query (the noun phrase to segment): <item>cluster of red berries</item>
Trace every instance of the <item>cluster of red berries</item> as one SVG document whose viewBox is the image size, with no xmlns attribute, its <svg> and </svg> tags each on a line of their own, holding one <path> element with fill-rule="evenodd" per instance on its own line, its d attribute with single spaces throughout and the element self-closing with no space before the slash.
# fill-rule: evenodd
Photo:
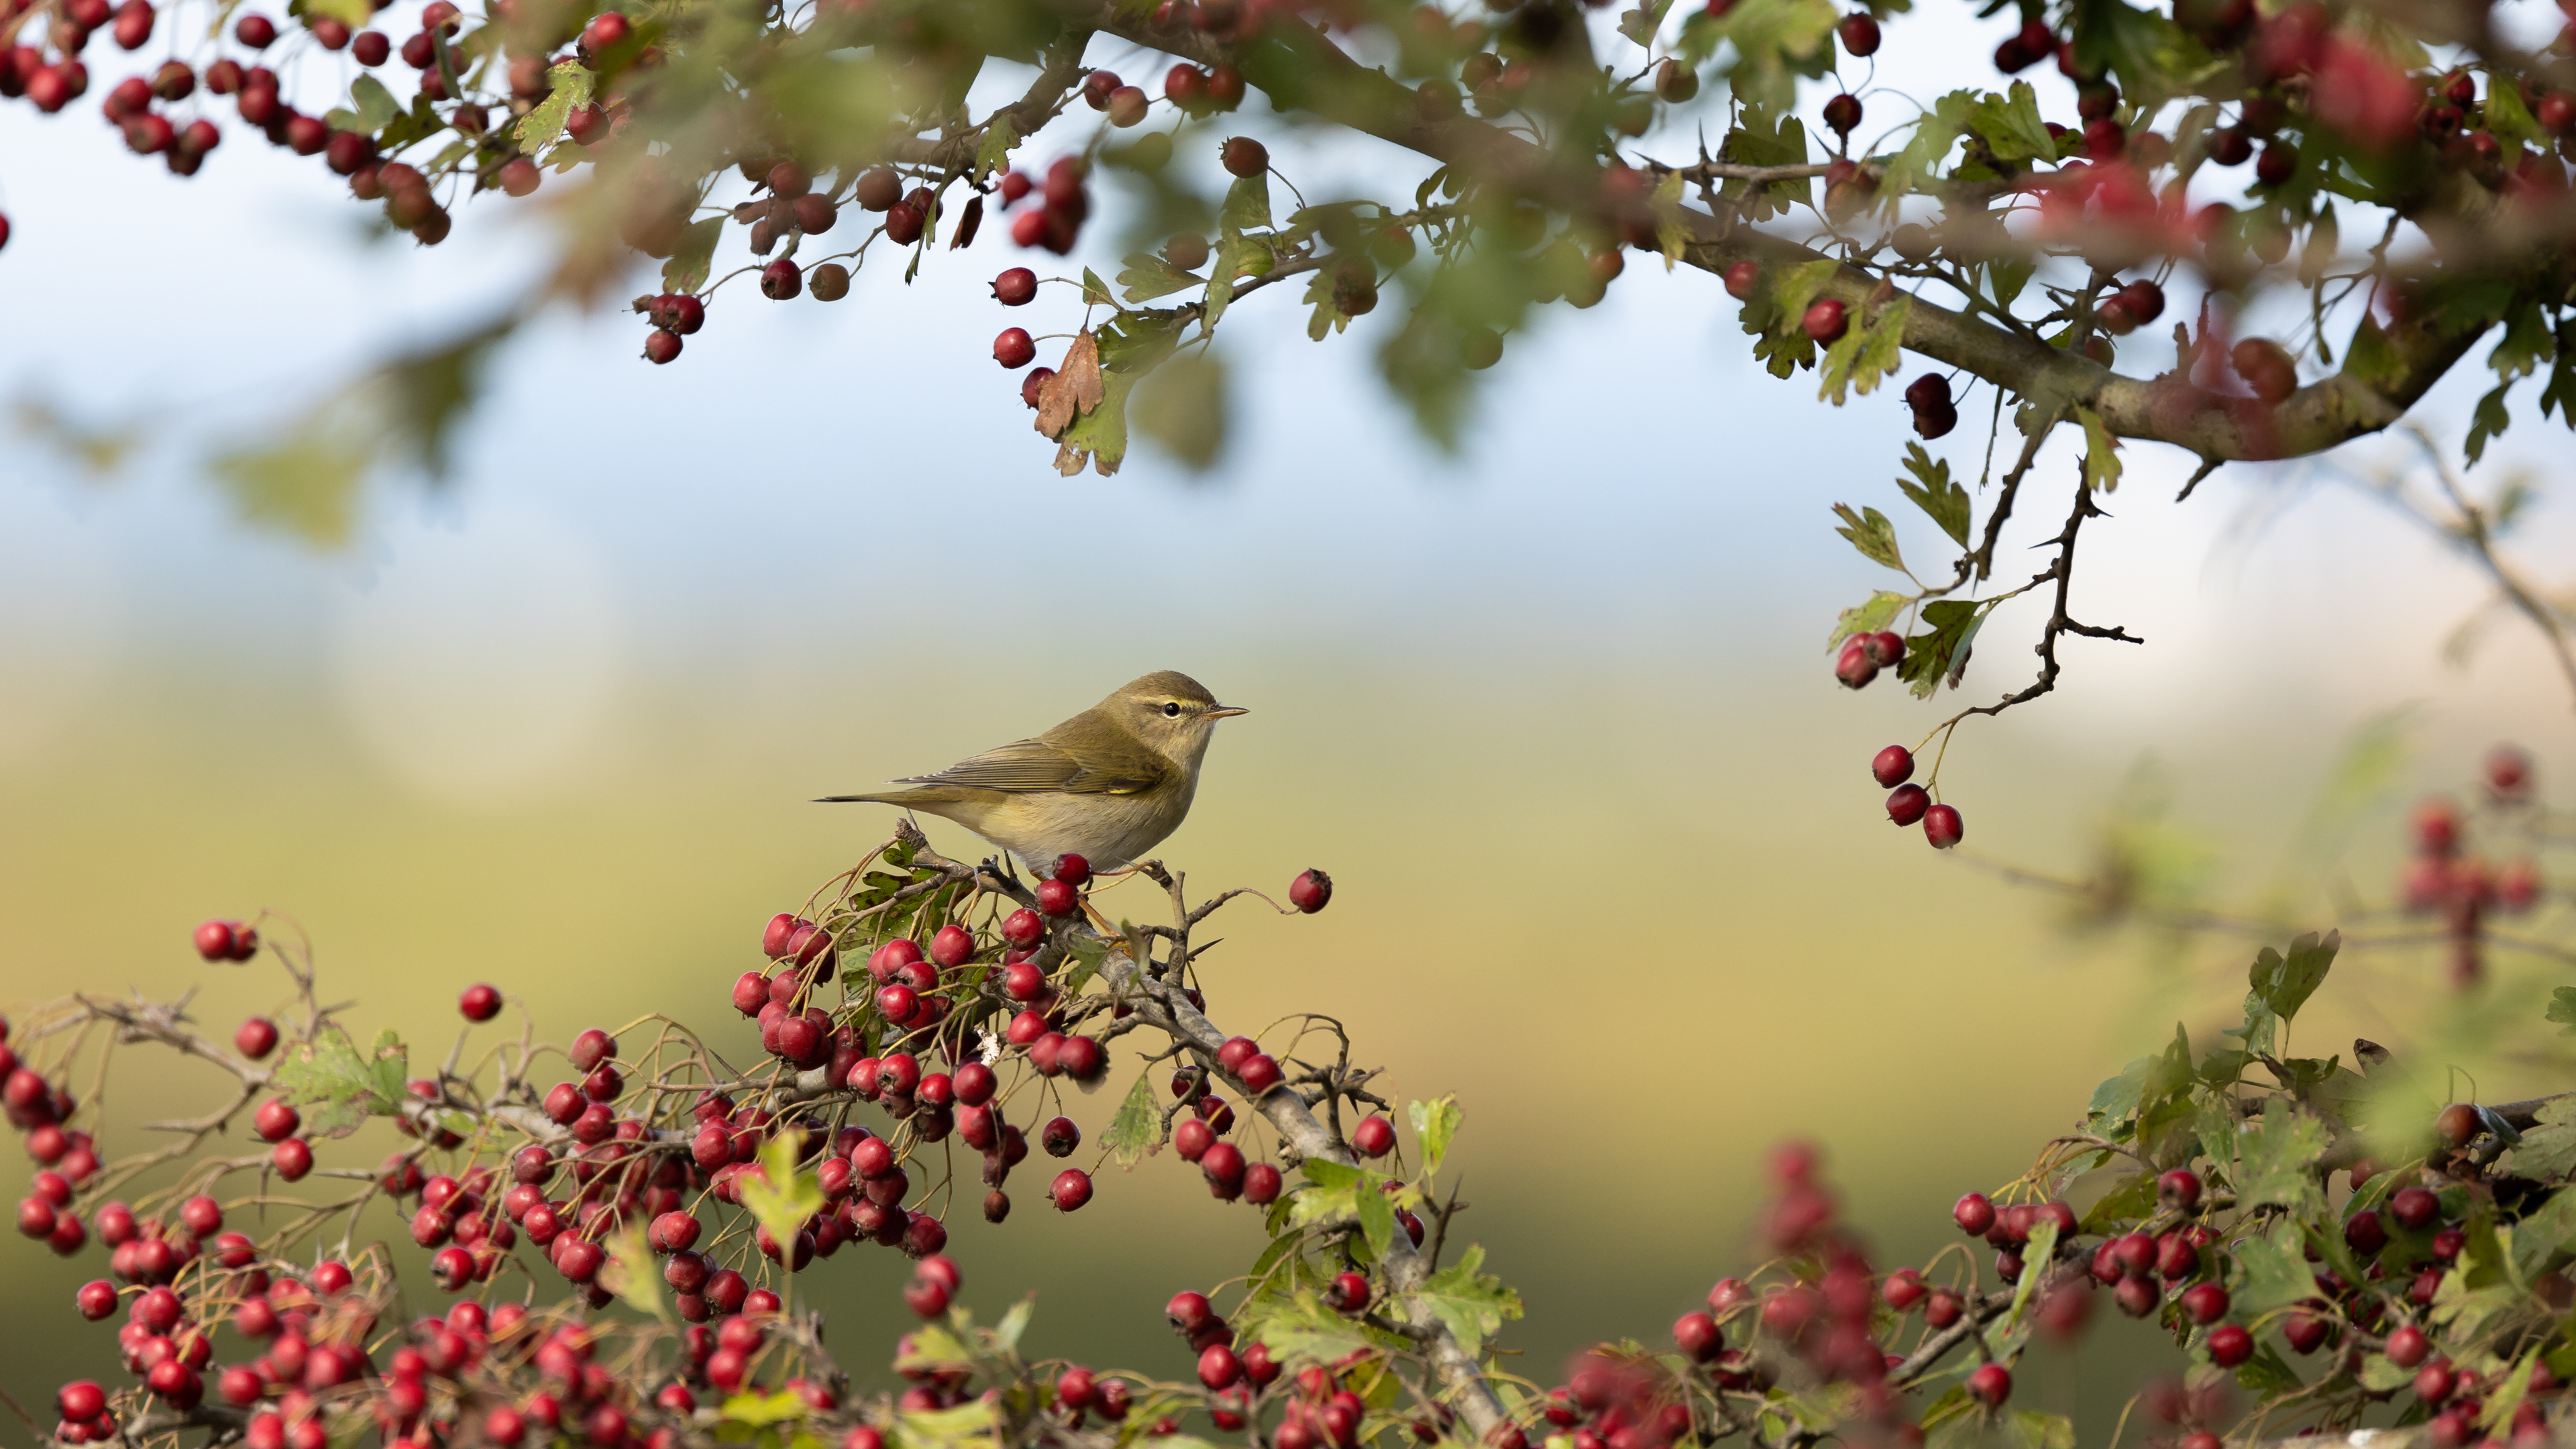
<svg viewBox="0 0 2576 1449">
<path fill-rule="evenodd" d="M 1889 820 L 1901 828 L 1921 823 L 1927 841 L 1936 848 L 1946 849 L 1959 843 L 1964 834 L 1963 819 L 1955 806 L 1934 803 L 1926 787 L 1911 782 L 1916 763 L 1913 753 L 1900 745 L 1888 745 L 1873 757 L 1871 769 L 1874 779 L 1880 786 L 1892 789 L 1885 804 Z"/>
<path fill-rule="evenodd" d="M 1891 631 L 1854 634 L 1837 653 L 1834 669 L 1835 678 L 1848 689 L 1859 690 L 1874 681 L 1881 669 L 1896 667 L 1905 658 L 1906 646 L 1902 637 Z"/>
<path fill-rule="evenodd" d="M 2536 864 L 2526 855 L 2498 867 L 2465 851 L 2467 822 L 2453 801 L 2435 796 L 2418 805 L 2411 820 L 2415 854 L 2400 876 L 2399 890 L 2407 911 L 2442 914 L 2451 951 L 2449 975 L 2455 987 L 2474 985 L 2483 975 L 2482 933 L 2485 914 L 2496 909 L 2517 913 L 2530 910 L 2540 899 L 2542 885 Z M 2485 788 L 2489 807 L 2508 816 L 2532 805 L 2536 774 L 2529 756 L 2513 746 L 2498 746 L 2485 762 Z"/>
<path fill-rule="evenodd" d="M 210 962 L 244 962 L 253 958 L 259 949 L 259 937 L 255 928 L 234 920 L 214 919 L 200 924 L 194 932 L 193 943 L 202 958 Z"/>
<path fill-rule="evenodd" d="M 87 1245 L 89 1226 L 71 1209 L 76 1190 L 98 1174 L 102 1164 L 90 1133 L 66 1126 L 78 1103 L 70 1091 L 22 1060 L 9 1042 L 9 1022 L 0 1017 L 0 1105 L 10 1126 L 23 1134 L 26 1151 L 39 1167 L 30 1195 L 19 1203 L 18 1226 L 24 1236 L 46 1242 L 58 1255 L 71 1256 Z"/>
</svg>

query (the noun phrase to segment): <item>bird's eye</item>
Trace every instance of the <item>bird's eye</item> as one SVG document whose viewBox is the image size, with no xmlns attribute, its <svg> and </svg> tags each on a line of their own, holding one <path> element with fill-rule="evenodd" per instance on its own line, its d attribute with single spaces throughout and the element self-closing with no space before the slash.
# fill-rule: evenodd
<svg viewBox="0 0 2576 1449">
<path fill-rule="evenodd" d="M 1163 713 L 1168 717 L 1177 717 L 1181 712 L 1181 705 L 1176 702 L 1167 702 L 1163 708 Z"/>
</svg>

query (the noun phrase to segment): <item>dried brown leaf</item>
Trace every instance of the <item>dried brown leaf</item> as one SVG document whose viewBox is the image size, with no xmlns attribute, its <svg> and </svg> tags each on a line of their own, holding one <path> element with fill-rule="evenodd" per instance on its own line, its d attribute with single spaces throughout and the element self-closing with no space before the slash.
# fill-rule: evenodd
<svg viewBox="0 0 2576 1449">
<path fill-rule="evenodd" d="M 1088 328 L 1076 336 L 1056 374 L 1041 385 L 1035 429 L 1048 438 L 1058 438 L 1081 413 L 1097 409 L 1105 395 L 1096 340 Z"/>
</svg>

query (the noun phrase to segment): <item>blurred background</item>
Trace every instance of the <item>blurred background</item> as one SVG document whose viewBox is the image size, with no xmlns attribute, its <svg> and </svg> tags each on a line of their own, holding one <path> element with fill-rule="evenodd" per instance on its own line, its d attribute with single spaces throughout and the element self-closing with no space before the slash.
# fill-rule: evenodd
<svg viewBox="0 0 2576 1449">
<path fill-rule="evenodd" d="M 273 965 L 206 968 L 187 948 L 197 920 L 274 909 L 311 933 L 329 999 L 442 1055 L 461 987 L 496 982 L 554 1039 L 661 1011 L 751 1042 L 725 1004 L 763 925 L 884 838 L 887 810 L 807 804 L 1040 730 L 1144 670 L 1179 667 L 1253 713 L 1222 726 L 1191 821 L 1160 853 L 1202 890 L 1332 872 L 1332 909 L 1294 920 L 1235 906 L 1207 968 L 1213 1014 L 1247 1032 L 1303 1009 L 1336 1015 L 1397 1094 L 1461 1096 L 1464 1237 L 1529 1303 L 1508 1342 L 1540 1379 L 1597 1338 L 1657 1342 L 1720 1274 L 1749 1268 L 1769 1146 L 1812 1138 L 1853 1218 L 1894 1264 L 1952 1242 L 1951 1199 L 2014 1178 L 2104 1078 L 2187 1022 L 2198 1039 L 2235 1020 L 2252 944 L 2071 930 L 2064 900 L 2000 881 L 1980 860 L 2082 875 L 2109 821 L 2161 818 L 2159 846 L 2225 900 L 2328 926 L 2327 886 L 2385 901 L 2416 794 L 2463 787 L 2498 739 L 2532 748 L 2547 792 L 2572 761 L 2567 689 L 2527 624 L 2491 614 L 2481 578 L 2350 480 L 2414 462 L 2396 438 L 2355 443 L 2326 466 L 2229 467 L 2177 505 L 2189 459 L 2140 445 L 2078 565 L 2078 613 L 2144 635 L 2145 648 L 2073 641 L 2054 696 L 1960 730 L 1940 775 L 1968 830 L 1956 859 L 1885 823 L 1869 756 L 2027 681 L 2039 610 L 2010 607 L 1987 627 L 1960 695 L 1840 690 L 1822 645 L 1835 615 L 1884 581 L 1830 531 L 1831 502 L 1883 508 L 1927 574 L 1948 555 L 1892 486 L 1906 426 L 1893 389 L 1833 412 L 1748 362 L 1731 303 L 1709 277 L 1633 261 L 1604 304 L 1516 339 L 1455 456 L 1425 448 L 1376 382 L 1373 335 L 1308 344 L 1301 311 L 1246 307 L 1229 317 L 1235 430 L 1219 471 L 1198 477 L 1141 448 L 1117 478 L 1060 480 L 988 350 L 1000 236 L 911 289 L 871 275 L 838 307 L 731 302 L 671 368 L 642 365 L 633 318 L 548 312 L 498 355 L 448 481 L 381 480 L 337 553 L 243 526 L 199 459 L 260 437 L 377 356 L 479 322 L 541 270 L 543 231 L 501 204 L 472 208 L 435 252 L 371 241 L 314 167 L 234 138 L 190 184 L 124 156 L 96 117 L 0 108 L 0 201 L 17 225 L 0 267 L 0 385 L 80 429 L 142 429 L 124 468 L 97 476 L 24 428 L 0 451 L 0 998 L 190 989 L 210 1030 L 287 998 Z M 1032 1161 L 1011 1223 L 955 1222 L 967 1304 L 988 1316 L 1035 1289 L 1034 1348 L 1182 1375 L 1159 1305 L 1242 1270 L 1260 1242 L 1252 1211 L 1209 1204 L 1196 1173 L 1164 1156 L 1117 1174 L 1078 1217 L 1047 1214 Z M 114 1350 L 68 1303 L 102 1255 L 62 1262 L 14 1235 L 0 1246 L 0 1387 L 23 1404 Z M 2475 1055 L 2442 1014 L 2438 947 L 2351 958 L 2301 1024 L 2301 1039 Z M 859 1247 L 807 1275 L 847 1364 L 874 1373 L 903 1323 L 900 1257 Z M 2033 1396 L 2107 1438 L 2140 1340 L 2109 1331 Z M 2567 433 L 2525 412 L 2472 482 L 2564 473 Z M 2544 490 L 2512 545 L 2556 586 L 2576 513 Z M 2495 992 L 2526 1049 L 2555 968 L 2500 955 Z M 2005 556 L 2055 530 L 2075 458 L 2045 457 Z M 129 1129 L 199 1085 L 141 1063 L 108 1104 Z M 2486 1098 L 2566 1083 L 2560 1062 L 2478 1058 Z M 2325 816 L 2315 813 L 2357 731 L 2389 746 Z M 2464 374 L 2419 413 L 2455 449 L 2476 390 Z M 1932 450 L 1976 478 L 1986 408 Z M 324 1149 L 325 1163 L 373 1164 L 394 1140 L 376 1131 Z M 1095 1136 L 1126 1077 L 1084 1116 Z M 1130 884 L 1111 911 L 1156 909 Z"/>
</svg>

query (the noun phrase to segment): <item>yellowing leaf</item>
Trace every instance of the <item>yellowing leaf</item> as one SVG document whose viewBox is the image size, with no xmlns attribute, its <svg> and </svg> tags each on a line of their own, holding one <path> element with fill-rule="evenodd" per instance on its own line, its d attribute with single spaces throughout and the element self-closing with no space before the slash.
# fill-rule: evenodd
<svg viewBox="0 0 2576 1449">
<path fill-rule="evenodd" d="M 671 1313 L 661 1294 L 661 1276 L 641 1221 L 631 1221 L 604 1241 L 609 1260 L 601 1268 L 598 1281 L 630 1306 L 664 1322 L 671 1322 Z"/>
<path fill-rule="evenodd" d="M 824 1206 L 826 1200 L 816 1178 L 798 1170 L 802 1134 L 793 1128 L 777 1132 L 761 1148 L 758 1173 L 746 1173 L 739 1179 L 743 1205 L 783 1249 L 789 1247 L 806 1222 Z"/>
<path fill-rule="evenodd" d="M 1409 1105 L 1409 1116 L 1422 1152 L 1425 1177 L 1436 1175 L 1459 1125 L 1462 1112 L 1453 1093 L 1428 1102 L 1416 1101 Z"/>
</svg>

